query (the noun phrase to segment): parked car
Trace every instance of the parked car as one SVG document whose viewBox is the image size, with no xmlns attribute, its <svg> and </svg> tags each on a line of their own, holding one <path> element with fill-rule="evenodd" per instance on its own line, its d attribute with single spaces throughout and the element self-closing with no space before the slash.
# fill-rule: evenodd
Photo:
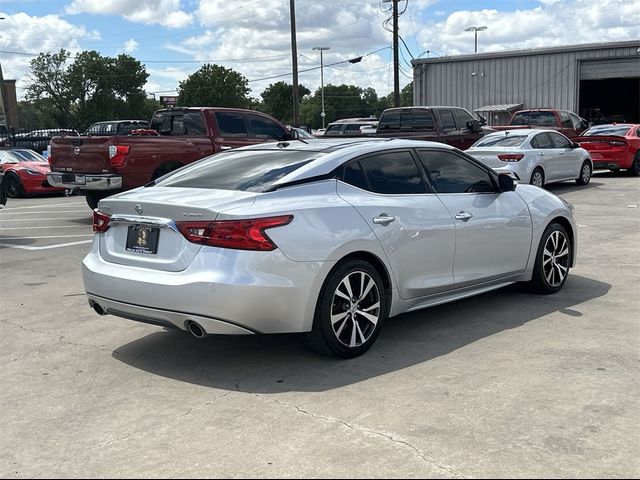
<svg viewBox="0 0 640 480">
<path fill-rule="evenodd" d="M 625 115 L 619 114 L 614 114 L 606 115 L 598 108 L 586 108 L 581 110 L 581 116 L 585 119 L 592 125 L 600 125 L 612 123 L 625 123 L 626 121 Z"/>
<path fill-rule="evenodd" d="M 362 118 L 348 118 L 339 120 L 329 123 L 323 135 L 324 137 L 347 136 L 360 136 L 361 132 L 360 131 L 362 127 L 377 125 L 378 119 L 375 117 L 366 117 Z"/>
<path fill-rule="evenodd" d="M 521 181 L 540 187 L 550 183 L 571 180 L 575 180 L 578 185 L 585 185 L 589 183 L 593 170 L 593 164 L 588 152 L 562 134 L 555 131 L 545 130 L 508 130 L 488 135 L 481 139 L 466 152 L 481 162 L 499 172 L 514 172 Z"/>
<path fill-rule="evenodd" d="M 50 170 L 46 159 L 41 155 L 29 149 L 15 148 L 0 148 L 0 168 L 4 172 L 3 189 L 7 196 L 11 198 L 35 194 L 59 192 L 64 192 L 65 188 L 59 188 L 51 186 L 47 180 L 47 174 Z"/>
<path fill-rule="evenodd" d="M 88 204 L 93 210 L 100 199 L 115 193 L 141 186 L 178 168 L 222 150 L 264 142 L 286 140 L 297 137 L 297 133 L 293 134 L 282 124 L 268 115 L 255 111 L 225 108 L 204 107 L 164 109 L 155 112 L 151 121 L 151 130 L 146 130 L 140 135 L 89 136 L 76 138 L 68 137 L 54 138 L 50 145 L 49 161 L 52 171 L 49 175 L 49 182 L 53 185 L 77 190 L 84 193 Z"/>
<path fill-rule="evenodd" d="M 149 129 L 149 122 L 145 120 L 118 120 L 116 121 L 109 121 L 97 122 L 91 125 L 82 135 L 85 136 L 92 135 L 96 136 L 125 135 L 129 135 L 133 131 L 140 129 Z"/>
<path fill-rule="evenodd" d="M 543 189 L 517 184 L 510 175 L 500 175 L 457 149 L 440 143 L 402 140 L 341 143 L 320 140 L 253 146 L 220 153 L 159 179 L 151 185 L 101 200 L 92 220 L 96 234 L 91 251 L 83 260 L 83 278 L 90 305 L 98 312 L 191 332 L 196 337 L 212 334 L 242 334 L 307 332 L 318 351 L 345 358 L 360 355 L 372 345 L 387 317 L 489 291 L 513 282 L 526 281 L 543 294 L 561 290 L 575 261 L 576 229 L 570 204 Z"/>
<path fill-rule="evenodd" d="M 571 112 L 566 110 L 550 109 L 531 109 L 514 112 L 509 125 L 503 126 L 490 126 L 494 131 L 533 128 L 542 128 L 550 130 L 555 130 L 570 138 L 578 136 L 589 127 L 589 123 L 586 119 L 582 118 Z"/>
<path fill-rule="evenodd" d="M 287 128 L 291 131 L 295 131 L 298 133 L 298 137 L 304 139 L 311 139 L 316 138 L 310 133 L 302 128 L 290 126 L 291 125 L 287 125 Z"/>
<path fill-rule="evenodd" d="M 76 130 L 70 129 L 44 129 L 40 130 L 34 130 L 29 132 L 16 134 L 12 137 L 7 137 L 0 143 L 0 147 L 8 147 L 29 149 L 39 153 L 42 153 L 46 151 L 50 142 L 53 137 L 72 136 L 79 136 L 79 134 Z"/>
<path fill-rule="evenodd" d="M 0 168 L 0 208 L 2 208 L 6 205 L 7 199 L 6 190 L 5 192 L 4 183 L 4 174 L 2 170 Z"/>
<path fill-rule="evenodd" d="M 442 142 L 463 150 L 467 148 L 484 135 L 481 124 L 465 109 L 458 107 L 416 107 L 389 108 L 383 111 L 378 124 L 376 136 L 387 138 L 406 138 Z"/>
<path fill-rule="evenodd" d="M 624 169 L 632 176 L 640 176 L 640 124 L 611 124 L 594 126 L 575 139 L 590 154 L 596 169 L 609 169 L 613 171 Z"/>
</svg>

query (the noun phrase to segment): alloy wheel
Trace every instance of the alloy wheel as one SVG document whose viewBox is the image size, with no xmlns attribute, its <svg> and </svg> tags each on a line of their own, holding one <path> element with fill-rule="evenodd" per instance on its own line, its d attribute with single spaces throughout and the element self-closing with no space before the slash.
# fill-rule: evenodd
<svg viewBox="0 0 640 480">
<path fill-rule="evenodd" d="M 376 329 L 381 313 L 380 293 L 376 283 L 370 275 L 363 271 L 352 271 L 338 285 L 333 295 L 331 310 L 331 322 L 333 333 L 340 343 L 350 348 L 354 348 L 366 343 Z"/>
<path fill-rule="evenodd" d="M 585 185 L 589 183 L 591 176 L 591 168 L 589 164 L 585 163 L 582 168 L 581 175 L 582 183 Z"/>
<path fill-rule="evenodd" d="M 538 187 L 542 187 L 543 186 L 544 178 L 542 173 L 540 170 L 536 170 L 532 175 L 531 182 L 531 184 Z"/>
<path fill-rule="evenodd" d="M 545 243 L 543 254 L 543 270 L 544 276 L 548 284 L 552 287 L 558 287 L 563 283 L 568 273 L 570 263 L 569 252 L 569 243 L 563 232 L 556 230 L 551 233 Z"/>
</svg>

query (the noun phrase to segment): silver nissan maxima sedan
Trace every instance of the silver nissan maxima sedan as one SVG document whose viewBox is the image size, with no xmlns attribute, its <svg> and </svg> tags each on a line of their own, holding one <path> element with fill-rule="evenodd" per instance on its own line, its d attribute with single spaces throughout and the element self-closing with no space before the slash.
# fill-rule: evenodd
<svg viewBox="0 0 640 480">
<path fill-rule="evenodd" d="M 571 205 L 547 191 L 528 185 L 518 185 L 510 175 L 497 173 L 457 149 L 443 144 L 421 141 L 364 139 L 336 141 L 320 140 L 281 142 L 226 151 L 185 167 L 146 186 L 101 200 L 94 214 L 93 248 L 83 261 L 83 278 L 90 305 L 98 312 L 190 332 L 194 335 L 306 332 L 317 351 L 349 359 L 370 349 L 388 317 L 486 292 L 516 282 L 529 282 L 536 292 L 554 293 L 562 288 L 575 261 L 577 236 Z"/>
</svg>

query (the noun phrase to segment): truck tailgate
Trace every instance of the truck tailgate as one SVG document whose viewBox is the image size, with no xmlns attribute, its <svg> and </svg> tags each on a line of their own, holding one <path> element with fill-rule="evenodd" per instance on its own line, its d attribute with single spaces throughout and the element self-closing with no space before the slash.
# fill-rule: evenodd
<svg viewBox="0 0 640 480">
<path fill-rule="evenodd" d="M 50 152 L 49 161 L 52 171 L 62 172 L 85 173 L 112 173 L 116 171 L 111 165 L 109 154 L 109 146 L 113 144 L 115 137 L 106 136 L 68 137 L 54 137 L 50 143 L 51 148 Z"/>
</svg>

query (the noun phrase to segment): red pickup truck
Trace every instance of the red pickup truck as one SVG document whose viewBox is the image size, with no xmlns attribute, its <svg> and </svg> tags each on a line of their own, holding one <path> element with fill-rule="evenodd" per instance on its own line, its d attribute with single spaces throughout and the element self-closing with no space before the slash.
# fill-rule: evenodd
<svg viewBox="0 0 640 480">
<path fill-rule="evenodd" d="M 102 136 L 57 137 L 52 139 L 49 146 L 49 161 L 51 169 L 48 180 L 51 185 L 82 191 L 90 207 L 95 209 L 99 200 L 115 193 L 144 185 L 152 180 L 187 164 L 226 149 L 270 141 L 289 140 L 293 136 L 284 125 L 266 114 L 250 110 L 223 108 L 198 107 L 157 110 L 153 115 L 149 130 L 137 130 L 128 135 Z"/>
<path fill-rule="evenodd" d="M 549 109 L 531 109 L 514 112 L 509 125 L 495 126 L 489 127 L 495 130 L 504 130 L 534 128 L 544 128 L 558 131 L 568 137 L 573 138 L 582 134 L 589 126 L 589 122 L 573 113 L 565 110 Z"/>
</svg>

